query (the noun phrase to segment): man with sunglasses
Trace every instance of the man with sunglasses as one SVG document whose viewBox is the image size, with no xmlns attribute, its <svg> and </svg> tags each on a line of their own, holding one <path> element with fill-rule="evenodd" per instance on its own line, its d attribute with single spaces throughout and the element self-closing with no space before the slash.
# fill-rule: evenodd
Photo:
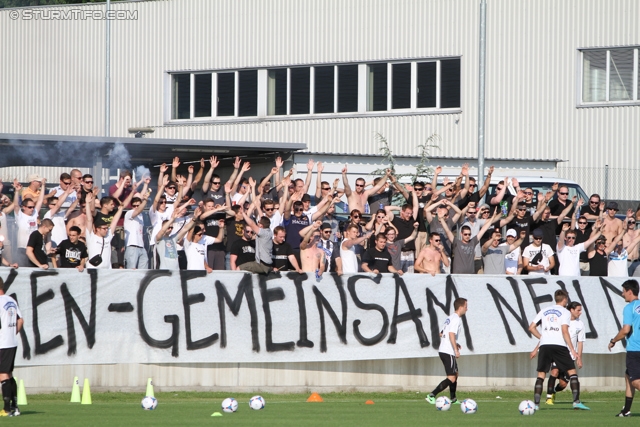
<svg viewBox="0 0 640 427">
<path fill-rule="evenodd" d="M 221 181 L 221 177 L 217 174 L 212 173 L 218 167 L 219 163 L 216 156 L 211 156 L 209 160 L 210 168 L 204 178 L 202 189 L 203 198 L 213 200 L 215 205 L 221 205 L 225 204 L 225 199 L 226 199 L 224 186 Z M 234 171 L 230 180 L 235 179 L 238 169 L 234 167 Z"/>
<path fill-rule="evenodd" d="M 592 235 L 586 242 L 576 244 L 576 239 L 577 233 L 574 229 L 570 229 L 570 223 L 562 223 L 562 230 L 559 236 L 557 246 L 557 255 L 559 264 L 558 274 L 561 276 L 581 276 L 580 263 L 580 254 L 586 251 L 600 236 L 600 229 L 601 225 L 598 221 L 593 229 Z"/>
<path fill-rule="evenodd" d="M 255 262 L 256 256 L 255 241 L 253 240 L 254 236 L 254 232 L 249 225 L 245 223 L 242 230 L 243 234 L 241 238 L 235 242 L 230 251 L 230 269 L 237 271 L 241 270 L 241 266 L 248 263 Z"/>
<path fill-rule="evenodd" d="M 49 194 L 45 198 L 57 197 L 58 198 L 62 197 L 65 193 L 65 198 L 62 203 L 61 208 L 65 210 L 69 208 L 74 201 L 78 198 L 78 194 L 75 190 L 75 186 L 72 181 L 70 174 L 66 173 L 61 173 L 59 180 L 59 185 L 53 188 Z"/>
<path fill-rule="evenodd" d="M 457 205 L 460 209 L 464 209 L 470 202 L 474 202 L 476 207 L 485 195 L 489 188 L 493 172 L 494 172 L 494 166 L 490 166 L 490 167 L 482 187 L 479 189 L 475 178 L 469 176 L 468 170 L 468 166 L 463 172 L 465 173 L 465 185 L 458 195 Z"/>
<path fill-rule="evenodd" d="M 364 189 L 366 183 L 363 178 L 356 178 L 355 191 L 352 190 L 347 177 L 347 166 L 346 164 L 342 170 L 342 177 L 345 195 L 346 195 L 350 211 L 356 209 L 361 212 L 365 212 L 365 206 L 368 202 L 368 198 L 385 185 L 391 174 L 391 170 L 387 168 L 385 174 L 379 182 L 371 188 L 367 190 Z"/>
<path fill-rule="evenodd" d="M 80 194 L 78 195 L 82 202 L 86 199 L 87 193 L 93 192 L 94 188 L 94 182 L 93 178 L 91 174 L 85 174 L 79 179 L 80 189 Z M 72 175 L 72 182 L 74 181 Z"/>
<path fill-rule="evenodd" d="M 608 202 L 605 209 L 605 214 L 603 220 L 602 233 L 607 239 L 607 241 L 611 241 L 620 233 L 625 231 L 625 228 L 621 220 L 615 217 L 615 216 L 619 210 L 617 202 Z"/>
<path fill-rule="evenodd" d="M 25 267 L 30 265 L 29 260 L 26 255 L 26 250 L 29 237 L 38 227 L 38 215 L 44 200 L 44 191 L 41 191 L 36 202 L 32 199 L 28 198 L 22 200 L 22 204 L 19 203 L 20 193 L 22 187 L 16 180 L 14 183 L 14 212 L 17 229 L 17 261 L 20 266 Z M 42 183 L 43 187 L 46 183 L 46 179 L 42 178 Z"/>
<path fill-rule="evenodd" d="M 142 198 L 134 197 L 131 202 L 132 209 L 125 214 L 124 226 L 125 238 L 125 255 L 124 253 L 125 268 L 130 269 L 148 269 L 148 257 L 145 248 L 143 235 L 144 221 L 142 213 L 147 204 L 148 194 L 144 189 L 142 193 Z"/>
<path fill-rule="evenodd" d="M 449 268 L 449 258 L 444 248 L 440 234 L 432 231 L 429 235 L 429 245 L 423 248 L 418 255 L 414 267 L 414 272 L 419 273 L 430 274 L 434 276 L 441 273 L 442 267 Z"/>
<path fill-rule="evenodd" d="M 527 246 L 524 250 L 522 255 L 524 268 L 529 272 L 529 275 L 551 275 L 550 271 L 555 267 L 554 250 L 547 244 L 543 243 L 544 234 L 542 229 L 538 228 L 533 231 L 533 243 Z"/>
<path fill-rule="evenodd" d="M 476 235 L 472 237 L 472 233 L 471 228 L 467 225 L 461 226 L 460 238 L 454 236 L 448 224 L 444 221 L 441 222 L 448 239 L 452 242 L 452 252 L 453 264 L 451 270 L 452 274 L 475 274 L 475 265 L 474 261 L 476 248 L 483 236 L 492 225 L 495 222 L 499 221 L 500 217 L 497 211 L 489 222 L 488 220 L 480 229 Z"/>
<path fill-rule="evenodd" d="M 580 216 L 584 218 L 589 221 L 594 221 L 601 217 L 603 213 L 604 208 L 604 204 L 598 194 L 592 194 L 589 198 L 588 203 L 584 206 L 581 207 Z M 586 227 L 587 230 L 591 230 L 593 224 L 588 223 Z"/>
<path fill-rule="evenodd" d="M 156 243 L 154 247 L 154 256 L 158 269 L 165 270 L 176 270 L 180 269 L 180 256 L 179 251 L 180 243 L 191 228 L 188 224 L 193 223 L 192 219 L 187 225 L 183 225 L 177 233 L 173 232 L 175 228 L 175 221 L 184 211 L 184 209 L 173 210 L 170 220 L 163 220 L 162 227 L 156 236 L 152 237 Z M 185 269 L 188 268 L 188 261 L 185 254 Z"/>
<path fill-rule="evenodd" d="M 106 222 L 99 216 L 96 220 L 91 216 L 91 207 L 94 203 L 94 195 L 91 193 L 87 195 L 85 210 L 87 215 L 86 241 L 89 263 L 88 268 L 105 269 L 112 269 L 112 257 L 111 244 L 117 225 L 117 223 L 121 216 L 124 208 L 124 204 L 120 204 L 110 222 Z"/>
</svg>

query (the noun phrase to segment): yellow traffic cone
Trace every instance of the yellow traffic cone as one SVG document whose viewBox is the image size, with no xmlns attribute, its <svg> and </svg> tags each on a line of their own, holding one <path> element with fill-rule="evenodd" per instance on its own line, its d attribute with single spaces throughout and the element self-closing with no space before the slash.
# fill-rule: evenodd
<svg viewBox="0 0 640 427">
<path fill-rule="evenodd" d="M 25 389 L 24 382 L 21 378 L 18 388 L 17 393 L 17 404 L 20 406 L 25 406 L 28 404 L 27 401 L 26 391 Z"/>
<path fill-rule="evenodd" d="M 85 404 L 89 405 L 92 404 L 89 381 L 86 377 L 84 383 L 83 389 L 82 393 L 81 404 L 85 405 Z"/>
<path fill-rule="evenodd" d="M 79 381 L 78 376 L 74 377 L 70 402 L 73 403 L 81 403 L 80 392 L 79 385 Z"/>
<path fill-rule="evenodd" d="M 148 378 L 148 381 L 146 391 L 146 395 L 144 396 L 154 397 L 154 390 L 153 385 L 152 378 Z"/>
</svg>

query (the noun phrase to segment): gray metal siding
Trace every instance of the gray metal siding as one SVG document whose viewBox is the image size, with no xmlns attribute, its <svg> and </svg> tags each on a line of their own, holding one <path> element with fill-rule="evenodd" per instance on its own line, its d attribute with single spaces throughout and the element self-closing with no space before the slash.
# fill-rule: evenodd
<svg viewBox="0 0 640 427">
<path fill-rule="evenodd" d="M 128 127 L 156 126 L 154 137 L 306 142 L 312 152 L 378 154 L 372 133 L 383 132 L 398 155 L 416 155 L 415 146 L 434 132 L 442 136 L 441 156 L 476 156 L 478 31 L 479 0 L 320 0 L 312 2 L 293 0 L 170 0 L 149 2 L 114 3 L 115 10 L 138 10 L 138 21 L 112 21 L 112 136 L 127 136 Z M 487 88 L 486 157 L 568 159 L 568 166 L 633 168 L 640 157 L 640 107 L 576 108 L 577 48 L 640 44 L 640 3 L 636 0 L 535 0 L 489 0 L 487 12 Z M 166 71 L 220 69 L 452 56 L 462 56 L 461 114 L 316 119 L 197 125 L 165 126 L 165 75 Z M 104 117 L 104 23 L 96 21 L 12 21 L 6 9 L 0 12 L 0 35 L 4 41 L 0 61 L 0 100 L 0 132 L 101 135 Z M 75 5 L 67 7 L 101 9 L 104 5 Z"/>
</svg>

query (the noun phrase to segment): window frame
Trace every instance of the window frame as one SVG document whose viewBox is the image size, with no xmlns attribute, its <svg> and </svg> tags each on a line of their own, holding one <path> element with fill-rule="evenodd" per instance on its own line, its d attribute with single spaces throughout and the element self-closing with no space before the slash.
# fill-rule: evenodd
<svg viewBox="0 0 640 427">
<path fill-rule="evenodd" d="M 297 120 L 341 118 L 374 117 L 443 114 L 461 114 L 464 98 L 463 83 L 463 55 L 452 55 L 439 57 L 407 58 L 388 60 L 360 61 L 356 62 L 280 65 L 265 67 L 232 68 L 205 70 L 178 70 L 165 72 L 165 124 L 179 124 L 231 122 Z M 455 59 L 460 60 L 460 103 L 458 107 L 440 108 L 441 90 L 441 61 Z M 369 64 L 385 64 L 387 68 L 387 106 L 386 110 L 368 111 L 369 84 L 368 79 Z M 309 85 L 309 114 L 291 114 L 291 72 L 292 68 L 310 68 Z M 334 72 L 333 87 L 333 112 L 315 113 L 315 71 L 316 67 L 333 67 Z M 357 66 L 357 111 L 339 112 L 339 70 L 340 66 Z M 239 73 L 243 71 L 257 71 L 257 116 L 239 116 Z M 435 87 L 436 91 L 436 106 L 418 108 L 418 67 L 419 63 L 436 63 Z M 286 69 L 286 114 L 269 115 L 269 70 Z M 410 108 L 393 108 L 393 68 L 394 64 L 410 64 Z M 190 117 L 181 119 L 173 118 L 173 87 L 174 75 L 190 75 Z M 234 73 L 235 78 L 233 116 L 218 116 L 218 73 Z M 211 88 L 211 117 L 195 117 L 195 75 L 210 74 L 212 79 Z"/>
<path fill-rule="evenodd" d="M 582 108 L 607 107 L 630 106 L 640 106 L 640 45 L 626 45 L 624 46 L 592 47 L 586 48 L 578 48 L 576 55 L 577 65 L 576 108 Z M 611 51 L 619 49 L 634 49 L 633 57 L 632 94 L 632 100 L 609 100 L 610 96 L 610 71 Z M 595 51 L 606 51 L 605 99 L 604 101 L 584 101 L 584 96 L 585 60 L 584 56 L 585 52 L 592 52 Z"/>
</svg>

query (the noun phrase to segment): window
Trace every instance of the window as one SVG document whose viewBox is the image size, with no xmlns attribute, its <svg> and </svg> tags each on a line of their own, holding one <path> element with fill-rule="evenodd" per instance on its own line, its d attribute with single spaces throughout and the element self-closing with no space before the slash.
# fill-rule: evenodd
<svg viewBox="0 0 640 427">
<path fill-rule="evenodd" d="M 173 74 L 172 89 L 172 97 L 173 101 L 172 108 L 172 119 L 190 119 L 190 74 Z"/>
<path fill-rule="evenodd" d="M 638 92 L 638 86 L 640 85 L 638 48 L 629 47 L 629 48 L 595 49 L 582 51 L 582 96 L 581 100 L 582 104 L 595 103 L 621 104 L 630 103 L 635 103 L 639 101 Z"/>
<path fill-rule="evenodd" d="M 266 116 L 303 116 L 349 114 L 385 114 L 391 112 L 406 114 L 422 113 L 445 109 L 459 109 L 461 105 L 461 58 L 443 58 L 437 59 L 411 60 L 353 64 L 318 65 L 255 69 L 183 72 L 169 74 L 170 82 L 170 120 L 232 120 L 236 118 L 254 118 Z M 618 73 L 615 79 L 602 79 L 603 93 L 615 99 L 627 100 L 636 93 L 628 89 L 630 85 L 635 89 L 636 72 L 633 66 L 636 53 L 621 49 L 604 54 L 599 64 L 593 59 L 594 78 L 600 78 L 597 65 L 603 69 L 615 68 Z"/>
</svg>

